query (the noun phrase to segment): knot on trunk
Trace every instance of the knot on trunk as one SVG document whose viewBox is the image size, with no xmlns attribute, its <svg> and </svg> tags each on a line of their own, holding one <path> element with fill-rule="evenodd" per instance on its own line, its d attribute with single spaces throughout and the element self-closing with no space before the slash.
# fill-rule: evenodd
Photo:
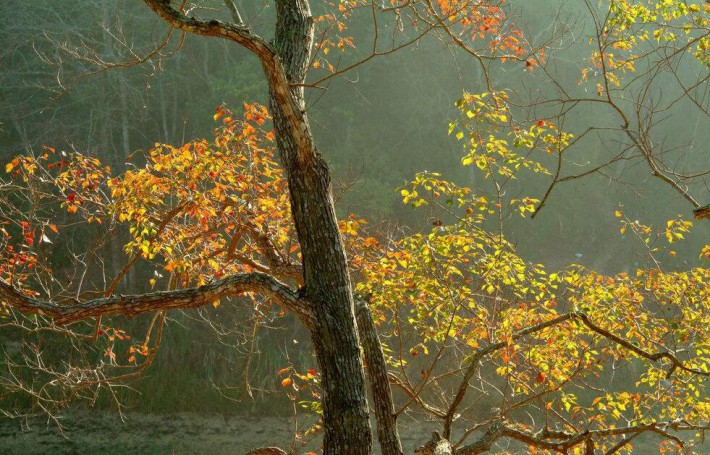
<svg viewBox="0 0 710 455">
<path fill-rule="evenodd" d="M 415 450 L 415 454 L 420 455 L 453 455 L 453 449 L 451 443 L 440 435 L 437 431 L 434 431 L 429 441 L 425 444 Z"/>
</svg>

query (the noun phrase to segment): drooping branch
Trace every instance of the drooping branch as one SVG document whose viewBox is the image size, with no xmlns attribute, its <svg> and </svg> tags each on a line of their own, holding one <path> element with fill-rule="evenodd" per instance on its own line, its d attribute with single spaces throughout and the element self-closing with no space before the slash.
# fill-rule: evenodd
<svg viewBox="0 0 710 455">
<path fill-rule="evenodd" d="M 159 310 L 195 308 L 210 304 L 219 299 L 236 296 L 249 292 L 256 292 L 275 299 L 282 305 L 294 313 L 308 326 L 312 326 L 312 317 L 310 305 L 293 290 L 281 282 L 269 275 L 257 272 L 236 275 L 198 287 L 171 291 L 163 291 L 139 295 L 117 296 L 70 304 L 60 304 L 35 299 L 24 294 L 3 280 L 0 284 L 0 297 L 8 304 L 25 313 L 44 315 L 53 318 L 57 324 L 66 324 L 88 318 L 115 314 L 119 314 L 131 317 L 138 314 Z"/>
</svg>

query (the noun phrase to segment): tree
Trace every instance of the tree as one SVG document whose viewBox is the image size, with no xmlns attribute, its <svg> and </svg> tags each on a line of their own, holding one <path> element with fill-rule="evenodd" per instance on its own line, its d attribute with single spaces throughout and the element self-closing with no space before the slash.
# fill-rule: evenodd
<svg viewBox="0 0 710 455">
<path fill-rule="evenodd" d="M 325 6 L 334 8 L 314 21 L 307 0 L 275 1 L 275 27 L 272 43 L 252 32 L 233 1 L 226 1 L 232 21 L 204 20 L 188 14 L 185 6 L 170 1 L 145 0 L 146 5 L 174 30 L 225 39 L 247 49 L 260 61 L 270 92 L 270 111 L 248 104 L 244 122 L 219 109 L 223 125 L 213 142 L 196 141 L 179 148 L 159 145 L 149 153 L 146 167 L 110 179 L 99 161 L 79 154 L 57 160 L 52 149 L 37 157 L 15 158 L 6 171 L 23 183 L 6 185 L 6 219 L 16 210 L 14 232 L 7 231 L 7 239 L 19 236 L 22 246 L 8 250 L 7 280 L 0 288 L 6 303 L 22 312 L 53 318 L 60 325 L 111 314 L 157 312 L 158 330 L 165 311 L 216 303 L 220 298 L 249 293 L 261 293 L 293 312 L 310 331 L 321 371 L 325 453 L 371 453 L 362 346 L 373 386 L 381 446 L 387 454 L 400 452 L 384 360 L 366 305 L 362 302 L 360 322 L 357 325 L 350 273 L 341 232 L 357 233 L 357 219 L 338 224 L 332 202 L 330 174 L 310 132 L 304 88 L 316 88 L 365 62 L 418 42 L 429 33 L 460 49 L 481 63 L 487 92 L 466 96 L 458 104 L 465 116 L 450 128 L 469 147 L 462 164 L 475 164 L 493 183 L 499 209 L 488 206 L 488 199 L 427 174 L 418 176 L 412 190 L 402 190 L 405 201 L 420 205 L 427 201 L 416 192 L 420 185 L 436 199 L 448 195 L 442 207 L 457 205 L 464 211 L 463 224 L 444 228 L 442 221 L 427 242 L 422 236 L 402 240 L 393 251 L 377 250 L 378 241 L 368 237 L 361 242 L 373 251 L 350 248 L 354 273 L 368 278 L 359 292 L 399 318 L 397 303 L 405 296 L 396 294 L 426 281 L 427 269 L 410 269 L 410 262 L 430 266 L 431 258 L 442 255 L 444 281 L 423 293 L 440 294 L 456 283 L 457 267 L 448 265 L 447 260 L 479 266 L 466 273 L 480 274 L 490 260 L 475 289 L 457 299 L 479 297 L 490 300 L 495 308 L 499 298 L 508 302 L 486 316 L 490 327 L 455 327 L 459 304 L 455 310 L 443 306 L 412 318 L 415 333 L 433 319 L 448 330 L 420 335 L 422 348 L 431 341 L 446 349 L 449 339 L 475 349 L 464 363 L 467 371 L 445 412 L 425 402 L 423 392 L 434 367 L 423 373 L 424 381 L 415 387 L 407 378 L 388 377 L 410 397 L 408 404 L 416 403 L 444 421 L 443 439 L 451 439 L 451 428 L 479 360 L 502 352 L 509 364 L 516 351 L 518 340 L 530 335 L 549 337 L 548 328 L 564 324 L 579 344 L 567 350 L 581 363 L 575 365 L 542 365 L 546 351 L 531 343 L 530 352 L 539 349 L 530 363 L 538 369 L 537 384 L 551 384 L 547 371 L 565 370 L 567 376 L 585 364 L 577 357 L 579 347 L 592 335 L 650 361 L 670 361 L 669 379 L 672 373 L 684 373 L 694 381 L 707 375 L 706 353 L 684 360 L 647 340 L 649 329 L 617 335 L 617 326 L 601 327 L 585 309 L 543 316 L 539 305 L 512 313 L 509 306 L 536 289 L 536 301 L 555 301 L 549 289 L 569 277 L 570 293 L 582 301 L 588 293 L 621 292 L 642 285 L 625 279 L 601 281 L 614 289 L 599 289 L 597 275 L 570 271 L 562 277 L 535 269 L 530 272 L 499 233 L 491 236 L 480 227 L 485 218 L 475 210 L 506 214 L 501 207 L 512 205 L 522 213 L 538 212 L 560 176 L 564 156 L 576 142 L 547 118 L 515 122 L 507 93 L 496 89 L 487 61 L 510 60 L 528 69 L 545 69 L 544 46 L 530 45 L 497 4 L 439 1 L 393 2 L 390 6 L 355 0 Z M 103 297 L 63 304 L 27 296 L 32 290 L 18 291 L 41 262 L 26 253 L 55 226 L 43 212 L 58 202 L 71 214 L 81 214 L 88 223 L 129 223 L 132 239 L 126 247 L 133 255 L 128 263 L 102 292 Z M 595 450 L 594 438 L 671 430 L 704 429 L 695 422 L 655 422 L 623 430 L 533 433 L 504 423 L 503 414 L 488 422 L 491 426 L 483 439 L 459 453 L 480 453 L 501 437 L 516 439 L 542 450 L 576 450 L 583 445 L 588 454 Z M 546 196 L 540 201 L 527 197 L 504 201 L 503 189 L 523 167 L 548 172 L 541 162 L 510 150 L 506 140 L 495 136 L 507 131 L 514 136 L 514 145 L 557 158 L 558 166 Z M 114 295 L 123 274 L 142 258 L 166 260 L 165 270 L 174 274 L 169 290 L 139 296 Z M 372 22 L 372 51 L 353 63 L 335 67 L 328 57 L 330 50 L 354 45 L 351 38 L 341 34 L 348 24 L 343 20 L 359 10 L 367 12 Z M 626 29 L 607 19 L 630 15 L 649 28 L 654 16 L 646 7 L 612 2 L 604 27 L 595 35 L 602 49 L 596 58 L 603 69 L 608 65 L 605 40 Z M 621 127 L 654 172 L 688 196 L 688 192 L 668 175 L 670 168 L 658 164 L 663 154 L 652 149 L 647 124 L 641 125 L 643 136 L 630 130 L 630 120 Z M 674 3 L 680 19 L 691 23 L 688 44 L 677 52 L 700 46 L 700 61 L 708 24 L 699 15 L 699 7 L 683 9 Z M 683 321 L 689 331 L 707 317 L 703 275 L 693 276 L 700 288 L 692 297 L 700 315 Z M 265 145 L 271 138 L 259 128 L 273 115 L 273 132 L 285 179 L 283 181 Z M 620 112 L 608 86 L 615 83 L 610 71 L 603 71 L 605 103 Z M 382 17 L 391 17 L 395 31 L 390 43 L 381 44 Z M 571 105 L 598 101 L 571 97 L 560 99 L 562 119 Z M 668 224 L 671 239 L 689 229 L 681 219 Z M 328 71 L 314 82 L 306 79 L 310 68 Z M 627 221 L 630 228 L 649 238 L 650 228 Z M 706 171 L 688 175 L 670 172 L 679 179 L 702 179 Z M 147 341 L 133 348 L 144 355 L 154 355 Z M 440 239 L 458 247 L 427 250 Z M 606 401 L 604 407 L 625 406 L 632 399 Z M 604 170 L 609 164 L 595 166 L 574 178 Z M 382 288 L 376 286 L 381 276 L 394 275 Z M 108 331 L 99 322 L 93 336 L 103 335 Z M 558 354 L 565 352 L 565 346 L 550 343 Z M 566 397 L 561 405 L 571 408 L 575 400 Z M 529 376 L 509 377 L 510 382 L 529 380 Z M 705 332 L 697 331 L 699 343 L 706 343 Z M 642 99 L 635 105 L 637 113 L 647 104 Z M 324 26 L 315 41 L 315 23 Z M 662 287 L 670 295 L 678 291 L 674 286 Z M 287 208 L 283 190 L 286 185 L 290 201 Z M 701 105 L 688 89 L 683 94 Z M 21 186 L 32 190 L 24 195 L 16 190 Z M 478 339 L 491 342 L 478 350 Z"/>
</svg>

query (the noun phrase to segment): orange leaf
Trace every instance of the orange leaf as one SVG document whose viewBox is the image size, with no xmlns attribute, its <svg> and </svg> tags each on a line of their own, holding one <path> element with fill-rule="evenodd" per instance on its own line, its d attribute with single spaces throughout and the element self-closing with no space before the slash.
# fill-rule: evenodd
<svg viewBox="0 0 710 455">
<path fill-rule="evenodd" d="M 364 242 L 363 242 L 366 247 L 369 247 L 378 245 L 379 242 L 373 237 L 368 237 L 364 239 Z"/>
<path fill-rule="evenodd" d="M 285 378 L 281 383 L 283 387 L 287 387 L 291 385 L 292 383 L 292 379 L 290 378 Z"/>
</svg>

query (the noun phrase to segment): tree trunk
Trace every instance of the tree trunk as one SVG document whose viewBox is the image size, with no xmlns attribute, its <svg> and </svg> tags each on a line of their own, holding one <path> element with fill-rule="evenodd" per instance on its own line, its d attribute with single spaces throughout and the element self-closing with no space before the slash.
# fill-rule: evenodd
<svg viewBox="0 0 710 455">
<path fill-rule="evenodd" d="M 402 449 L 397 427 L 397 416 L 394 408 L 392 394 L 387 371 L 387 366 L 383 351 L 368 303 L 361 299 L 356 299 L 356 318 L 360 337 L 367 365 L 367 369 L 377 425 L 377 434 L 382 455 L 403 455 Z"/>
<path fill-rule="evenodd" d="M 276 33 L 273 45 L 283 65 L 290 87 L 285 88 L 272 81 L 273 74 L 266 70 L 267 76 L 270 80 L 271 106 L 279 152 L 288 177 L 292 209 L 303 258 L 304 282 L 303 296 L 313 304 L 314 324 L 312 331 L 312 338 L 322 375 L 324 423 L 324 454 L 371 454 L 372 435 L 369 424 L 364 375 L 356 327 L 352 292 L 345 254 L 338 227 L 331 192 L 329 170 L 324 160 L 314 146 L 305 111 L 303 88 L 293 84 L 300 84 L 305 80 L 313 39 L 313 20 L 306 0 L 278 0 Z M 283 89 L 289 90 L 292 104 L 284 106 Z"/>
<path fill-rule="evenodd" d="M 184 15 L 165 0 L 144 0 L 147 6 L 172 26 L 185 32 L 228 39 L 244 47 L 259 57 L 269 86 L 271 108 L 278 147 L 289 185 L 291 206 L 302 254 L 304 288 L 299 293 L 308 307 L 308 323 L 322 375 L 324 423 L 324 453 L 370 455 L 373 437 L 369 425 L 364 373 L 356 327 L 352 292 L 346 258 L 334 210 L 328 167 L 315 147 L 305 111 L 303 84 L 308 69 L 313 43 L 314 23 L 307 0 L 275 0 L 277 21 L 273 43 L 268 44 L 243 25 L 222 23 L 216 20 L 204 21 Z"/>
</svg>

